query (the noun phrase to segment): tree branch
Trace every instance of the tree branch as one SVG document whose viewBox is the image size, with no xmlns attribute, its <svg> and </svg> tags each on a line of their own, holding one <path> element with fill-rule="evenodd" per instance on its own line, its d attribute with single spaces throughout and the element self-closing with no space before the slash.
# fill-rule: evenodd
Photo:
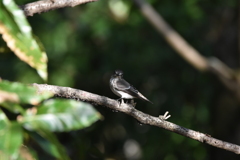
<svg viewBox="0 0 240 160">
<path fill-rule="evenodd" d="M 55 96 L 67 98 L 75 99 L 83 101 L 86 101 L 95 105 L 99 105 L 108 107 L 114 110 L 120 111 L 133 117 L 141 123 L 162 128 L 190 138 L 198 141 L 204 143 L 223 149 L 233 152 L 237 154 L 240 154 L 240 146 L 230 143 L 219 140 L 214 138 L 207 134 L 202 133 L 189 129 L 180 126 L 170 122 L 161 119 L 161 118 L 152 116 L 144 113 L 136 109 L 131 105 L 130 104 L 122 103 L 121 105 L 115 100 L 106 97 L 91 93 L 81 90 L 75 89 L 68 87 L 63 87 L 51 85 L 43 84 L 38 84 L 34 83 L 33 86 L 36 87 L 39 93 L 46 91 L 48 91 L 52 92 Z"/>
<path fill-rule="evenodd" d="M 159 33 L 161 33 L 166 40 L 177 52 L 181 56 L 188 62 L 192 65 L 197 69 L 201 71 L 207 71 L 217 76 L 224 85 L 228 89 L 234 94 L 238 101 L 240 101 L 240 81 L 238 75 L 235 71 L 230 68 L 216 58 L 207 58 L 203 56 L 195 49 L 189 44 L 170 26 L 166 23 L 159 13 L 156 12 L 152 6 L 143 0 L 133 0 L 139 7 L 141 12 L 152 25 L 156 28 Z M 42 0 L 35 2 L 31 3 L 20 6 L 20 7 L 24 12 L 26 16 L 32 16 L 36 13 L 40 13 L 45 12 L 56 9 L 66 7 L 74 7 L 74 6 L 90 2 L 99 1 L 97 0 Z"/>
<path fill-rule="evenodd" d="M 89 102 L 95 105 L 99 105 L 108 107 L 115 110 L 122 112 L 131 116 L 138 120 L 141 123 L 159 127 L 176 133 L 207 144 L 236 153 L 236 154 L 240 154 L 240 146 L 230 143 L 219 140 L 214 138 L 209 135 L 185 128 L 170 122 L 162 120 L 158 117 L 154 117 L 137 110 L 132 105 L 126 104 L 121 104 L 119 107 L 119 103 L 115 100 L 109 99 L 109 98 L 84 91 L 70 88 L 68 87 L 62 87 L 44 84 L 32 84 L 37 88 L 39 92 L 49 91 L 55 94 L 56 96 L 80 100 Z M 143 0 L 134 0 L 139 7 L 142 13 L 156 28 L 165 38 L 174 49 L 185 59 L 197 69 L 201 71 L 209 71 L 217 75 L 230 90 L 234 91 L 239 95 L 238 99 L 240 99 L 240 95 L 238 81 L 233 81 L 236 82 L 234 86 L 230 85 L 232 81 L 236 79 L 234 71 L 219 61 L 215 59 L 208 59 L 203 56 L 183 39 L 177 32 L 173 30 L 153 8 L 147 3 Z M 56 9 L 66 7 L 73 7 L 85 3 L 92 2 L 98 0 L 43 0 L 20 6 L 20 7 L 24 12 L 26 16 L 32 16 L 36 13 L 40 13 L 45 12 Z"/>
<path fill-rule="evenodd" d="M 40 0 L 42 1 L 38 1 L 26 4 L 25 5 L 21 5 L 20 8 L 25 12 L 23 13 L 27 16 L 32 16 L 36 13 L 40 13 L 45 12 L 52 10 L 58 9 L 59 8 L 70 7 L 74 7 L 74 6 L 82 4 L 92 2 L 97 1 L 99 0 Z"/>
<path fill-rule="evenodd" d="M 201 71 L 203 71 L 207 70 L 208 66 L 208 64 L 205 58 L 196 50 L 183 39 L 171 26 L 167 24 L 167 23 L 155 9 L 148 3 L 144 0 L 134 0 L 143 15 L 156 29 L 159 33 L 161 33 L 166 40 L 177 52 L 179 54 L 187 61 L 197 69 Z"/>
<path fill-rule="evenodd" d="M 200 71 L 207 71 L 213 74 L 220 79 L 220 81 L 224 84 L 226 88 L 233 92 L 238 101 L 240 101 L 240 81 L 237 74 L 236 75 L 235 71 L 230 68 L 222 62 L 216 58 L 215 57 L 211 58 L 207 58 L 203 56 L 180 36 L 171 26 L 167 24 L 167 23 L 155 9 L 148 3 L 144 0 L 132 0 L 136 3 L 140 10 L 143 15 L 156 29 L 166 40 L 172 47 L 181 56 L 189 63 L 194 67 Z"/>
</svg>

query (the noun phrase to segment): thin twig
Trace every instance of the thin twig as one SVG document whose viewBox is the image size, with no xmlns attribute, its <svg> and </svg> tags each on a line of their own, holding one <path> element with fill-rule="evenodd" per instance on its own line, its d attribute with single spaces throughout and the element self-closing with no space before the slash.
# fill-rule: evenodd
<svg viewBox="0 0 240 160">
<path fill-rule="evenodd" d="M 118 111 L 122 112 L 131 116 L 138 120 L 141 123 L 159 127 L 176 133 L 190 138 L 198 141 L 204 143 L 229 151 L 233 152 L 237 154 L 240 154 L 240 146 L 238 145 L 222 141 L 214 138 L 207 134 L 202 133 L 189 129 L 180 126 L 170 122 L 161 119 L 161 118 L 152 116 L 142 112 L 134 108 L 132 105 L 124 103 L 120 105 L 119 105 L 118 101 L 106 97 L 91 93 L 81 90 L 75 89 L 68 87 L 63 87 L 51 85 L 43 84 L 36 84 L 36 83 L 32 85 L 37 88 L 39 93 L 43 92 L 48 91 L 52 92 L 56 96 L 73 99 L 77 99 L 91 103 L 97 105 L 105 106 Z"/>
<path fill-rule="evenodd" d="M 45 12 L 52 10 L 54 10 L 60 8 L 69 7 L 73 7 L 82 4 L 97 1 L 99 0 L 40 0 L 42 1 L 38 1 L 30 3 L 23 5 L 20 6 L 20 8 L 25 12 L 23 13 L 27 16 L 32 16 L 36 13 L 40 13 Z"/>
</svg>

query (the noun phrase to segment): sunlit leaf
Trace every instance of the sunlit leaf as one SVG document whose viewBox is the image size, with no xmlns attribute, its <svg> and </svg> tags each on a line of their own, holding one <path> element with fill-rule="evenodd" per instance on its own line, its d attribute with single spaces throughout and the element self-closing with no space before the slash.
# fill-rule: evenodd
<svg viewBox="0 0 240 160">
<path fill-rule="evenodd" d="M 37 93 L 37 91 L 34 87 L 25 85 L 17 82 L 13 82 L 5 81 L 1 80 L 3 81 L 0 81 L 0 103 L 6 102 L 17 103 L 25 103 L 35 105 L 48 98 L 52 96 L 53 95 L 48 92 L 42 93 L 41 94 Z"/>
<path fill-rule="evenodd" d="M 22 10 L 20 10 L 13 0 L 2 0 L 4 1 L 0 1 L 1 10 L 0 11 L 0 33 L 10 49 L 23 61 L 27 63 L 32 67 L 36 69 L 39 75 L 45 80 L 47 80 L 47 57 L 45 52 L 41 50 L 40 46 L 43 46 L 39 43 L 41 42 L 36 41 L 32 35 L 32 31 L 31 27 L 27 21 Z"/>
<path fill-rule="evenodd" d="M 67 131 L 81 129 L 89 126 L 93 123 L 100 119 L 100 115 L 90 104 L 82 102 L 78 102 L 73 100 L 61 100 L 57 99 L 53 100 L 53 99 L 43 103 L 42 105 L 38 107 L 37 114 L 35 115 L 26 115 L 22 117 L 21 121 L 26 129 L 33 130 L 37 130 L 41 129 L 53 132 L 56 131 Z"/>
<path fill-rule="evenodd" d="M 18 157 L 19 150 L 20 146 L 22 143 L 23 137 L 22 133 L 22 129 L 19 123 L 9 121 L 6 116 L 2 110 L 0 110 L 0 155 L 4 156 L 0 158 L 7 159 L 13 159 Z"/>
<path fill-rule="evenodd" d="M 18 103 L 19 101 L 17 94 L 13 93 L 11 93 L 4 91 L 0 90 L 0 103 L 7 101 L 9 102 Z"/>
</svg>

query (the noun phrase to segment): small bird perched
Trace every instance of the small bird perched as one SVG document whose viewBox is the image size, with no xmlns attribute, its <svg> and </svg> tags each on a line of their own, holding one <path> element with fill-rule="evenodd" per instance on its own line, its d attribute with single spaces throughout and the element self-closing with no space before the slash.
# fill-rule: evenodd
<svg viewBox="0 0 240 160">
<path fill-rule="evenodd" d="M 114 75 L 111 76 L 110 83 L 110 87 L 113 93 L 120 97 L 122 97 L 117 100 L 127 99 L 131 99 L 138 98 L 149 102 L 153 104 L 151 101 L 150 101 L 145 97 L 136 89 L 126 81 L 123 78 L 123 72 L 120 70 L 116 70 Z"/>
</svg>

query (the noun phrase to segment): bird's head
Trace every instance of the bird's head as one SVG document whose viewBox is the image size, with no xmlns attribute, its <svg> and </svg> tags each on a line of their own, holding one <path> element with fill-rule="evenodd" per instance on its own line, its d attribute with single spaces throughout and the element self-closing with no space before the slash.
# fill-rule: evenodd
<svg viewBox="0 0 240 160">
<path fill-rule="evenodd" d="M 115 75 L 121 77 L 123 76 L 123 71 L 119 70 L 115 70 Z"/>
</svg>

